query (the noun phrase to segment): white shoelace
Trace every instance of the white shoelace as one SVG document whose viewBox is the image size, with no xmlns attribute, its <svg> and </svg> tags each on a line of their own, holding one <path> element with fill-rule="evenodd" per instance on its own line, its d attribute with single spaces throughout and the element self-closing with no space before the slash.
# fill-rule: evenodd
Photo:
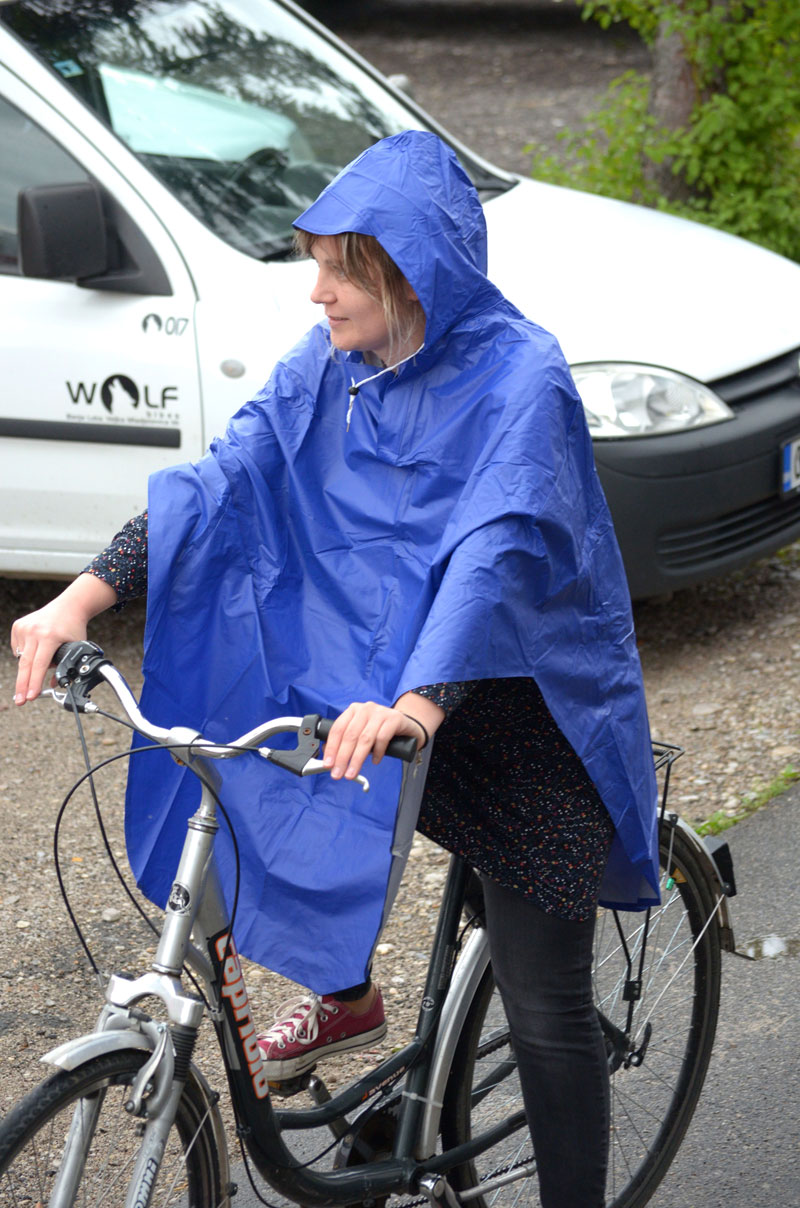
<svg viewBox="0 0 800 1208">
<path fill-rule="evenodd" d="M 287 1041 L 305 1045 L 312 1044 L 318 1036 L 320 1021 L 326 1022 L 328 1018 L 327 1011 L 338 1014 L 338 1007 L 327 1005 L 323 1010 L 323 1001 L 321 997 L 313 993 L 304 998 L 287 1002 L 275 1013 L 275 1023 L 260 1039 L 266 1043 L 276 1043 L 279 1049 L 285 1049 Z"/>
</svg>

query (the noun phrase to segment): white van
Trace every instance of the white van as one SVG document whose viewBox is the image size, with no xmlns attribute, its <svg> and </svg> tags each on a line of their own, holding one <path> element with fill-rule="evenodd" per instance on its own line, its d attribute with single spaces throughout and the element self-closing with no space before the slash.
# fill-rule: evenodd
<svg viewBox="0 0 800 1208">
<path fill-rule="evenodd" d="M 408 127 L 439 129 L 430 118 L 288 0 L 0 0 L 0 573 L 56 576 L 76 573 L 145 502 L 146 476 L 157 467 L 198 457 L 229 416 L 262 384 L 274 362 L 319 316 L 309 300 L 311 267 L 292 258 L 290 224 L 334 174 L 370 142 Z M 718 232 L 633 207 L 512 177 L 453 144 L 486 203 L 492 278 L 529 316 L 558 334 L 579 384 L 635 597 L 661 592 L 732 568 L 800 536 L 800 267 Z"/>
</svg>

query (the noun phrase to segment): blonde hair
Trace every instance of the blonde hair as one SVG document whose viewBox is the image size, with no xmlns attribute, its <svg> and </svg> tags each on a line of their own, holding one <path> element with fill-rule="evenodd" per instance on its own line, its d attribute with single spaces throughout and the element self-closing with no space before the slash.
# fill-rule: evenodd
<svg viewBox="0 0 800 1208">
<path fill-rule="evenodd" d="M 407 346 L 423 314 L 420 301 L 408 297 L 408 281 L 375 237 L 357 232 L 346 232 L 331 237 L 337 241 L 342 269 L 346 277 L 382 306 L 389 336 L 389 363 L 393 362 Z M 310 256 L 318 235 L 296 228 L 294 236 L 295 249 L 303 256 Z"/>
</svg>

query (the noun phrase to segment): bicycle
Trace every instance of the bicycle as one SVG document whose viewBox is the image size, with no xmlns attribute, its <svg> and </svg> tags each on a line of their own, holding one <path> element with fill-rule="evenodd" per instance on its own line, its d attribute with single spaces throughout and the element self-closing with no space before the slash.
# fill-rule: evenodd
<svg viewBox="0 0 800 1208">
<path fill-rule="evenodd" d="M 264 1180 L 291 1201 L 311 1206 L 429 1204 L 439 1208 L 539 1203 L 535 1171 L 504 1014 L 493 984 L 486 939 L 469 885 L 472 872 L 462 859 L 451 856 L 414 1039 L 332 1096 L 313 1068 L 293 1083 L 269 1084 L 263 1071 L 247 991 L 213 857 L 219 775 L 213 761 L 254 751 L 299 775 L 324 771 L 317 751 L 331 723 L 318 717 L 273 719 L 224 747 L 184 728 L 162 729 L 145 720 L 123 676 L 93 643 L 77 641 L 57 652 L 55 701 L 76 713 L 100 711 L 89 695 L 101 683 L 111 688 L 129 724 L 153 744 L 164 746 L 196 772 L 202 784 L 200 804 L 191 820 L 174 882 L 185 891 L 171 894 L 152 967 L 134 978 L 111 975 L 96 1030 L 44 1054 L 57 1071 L 16 1105 L 0 1125 L 0 1205 L 125 1204 L 126 1208 L 181 1204 L 194 1208 L 228 1208 L 235 1192 L 219 1098 L 192 1060 L 200 1022 L 207 1013 L 216 1028 L 243 1151 Z M 730 854 L 723 843 L 713 853 L 667 805 L 670 771 L 681 748 L 654 744 L 656 767 L 664 773 L 660 812 L 662 904 L 639 915 L 600 911 L 595 952 L 596 1003 L 612 1073 L 612 1136 L 607 1197 L 609 1208 L 639 1208 L 649 1200 L 677 1151 L 697 1103 L 713 1046 L 720 992 L 721 950 L 735 950 L 728 901 L 735 892 Z M 318 1169 L 289 1151 L 284 1136 L 321 1127 L 331 1130 L 334 1154 L 330 1168 Z M 272 1093 L 288 1098 L 302 1088 L 311 1093 L 312 1107 L 275 1107 Z M 296 750 L 276 750 L 264 744 L 278 733 L 298 733 Z M 414 740 L 398 739 L 389 753 L 414 760 Z M 192 976 L 200 994 L 184 989 L 184 973 Z M 155 1000 L 157 1016 L 143 1009 L 144 1000 Z"/>
</svg>

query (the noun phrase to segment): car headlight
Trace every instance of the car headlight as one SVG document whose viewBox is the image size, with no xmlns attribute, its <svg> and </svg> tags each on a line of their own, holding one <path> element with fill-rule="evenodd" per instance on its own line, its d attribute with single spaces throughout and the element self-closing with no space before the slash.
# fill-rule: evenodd
<svg viewBox="0 0 800 1208">
<path fill-rule="evenodd" d="M 572 374 L 583 403 L 590 433 L 594 439 L 606 439 L 630 436 L 648 436 L 683 431 L 732 419 L 734 414 L 725 403 L 703 384 L 669 370 L 642 365 L 610 362 L 597 362 L 570 366 Z"/>
</svg>

